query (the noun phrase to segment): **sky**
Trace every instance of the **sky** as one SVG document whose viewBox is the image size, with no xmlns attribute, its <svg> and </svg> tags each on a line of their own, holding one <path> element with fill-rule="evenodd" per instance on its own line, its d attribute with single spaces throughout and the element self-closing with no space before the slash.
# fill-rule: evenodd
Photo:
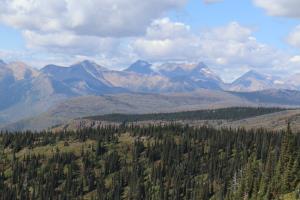
<svg viewBox="0 0 300 200">
<path fill-rule="evenodd" d="M 0 0 L 0 58 L 8 62 L 21 60 L 35 67 L 40 68 L 49 63 L 63 65 L 68 65 L 86 59 L 92 60 L 111 69 L 123 69 L 139 58 L 153 63 L 170 62 L 204 62 L 228 83 L 247 71 L 252 70 L 276 76 L 286 76 L 300 72 L 300 0 L 149 0 L 145 1 L 135 0 Z"/>
</svg>

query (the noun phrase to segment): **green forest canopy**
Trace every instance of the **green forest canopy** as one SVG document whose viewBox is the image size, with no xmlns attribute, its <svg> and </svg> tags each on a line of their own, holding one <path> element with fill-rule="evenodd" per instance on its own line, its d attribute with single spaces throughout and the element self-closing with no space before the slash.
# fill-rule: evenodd
<svg viewBox="0 0 300 200">
<path fill-rule="evenodd" d="M 149 120 L 170 120 L 174 121 L 179 120 L 222 120 L 220 119 L 229 120 L 237 120 L 267 114 L 279 112 L 287 109 L 282 108 L 276 108 L 254 107 L 233 107 L 229 108 L 213 109 L 207 110 L 187 111 L 183 112 L 165 113 L 140 114 L 111 114 L 96 116 L 87 117 L 84 119 L 99 120 L 103 121 L 124 122 L 146 121 Z"/>
<path fill-rule="evenodd" d="M 286 131 L 274 132 L 265 130 L 223 129 L 219 130 L 204 126 L 197 128 L 175 124 L 169 124 L 165 126 L 150 126 L 145 127 L 130 125 L 110 126 L 94 129 L 84 129 L 73 132 L 64 131 L 55 133 L 49 132 L 4 133 L 0 133 L 0 199 L 44 199 L 163 199 L 227 200 L 248 199 L 300 199 L 300 134 L 291 132 L 289 126 Z"/>
</svg>

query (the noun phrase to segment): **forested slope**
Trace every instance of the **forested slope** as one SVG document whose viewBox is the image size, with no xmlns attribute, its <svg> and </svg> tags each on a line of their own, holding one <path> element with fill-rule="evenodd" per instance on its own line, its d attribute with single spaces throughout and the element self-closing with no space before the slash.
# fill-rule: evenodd
<svg viewBox="0 0 300 200">
<path fill-rule="evenodd" d="M 289 128 L 283 132 L 273 132 L 260 129 L 255 131 L 222 129 L 218 130 L 206 127 L 196 128 L 173 124 L 163 126 L 108 126 L 96 129 L 84 129 L 72 132 L 45 133 L 4 133 L 0 135 L 1 140 L 0 181 L 0 199 L 126 199 L 208 199 L 212 200 L 223 199 L 231 200 L 244 199 L 299 199 L 300 179 L 300 134 L 291 132 Z"/>
<path fill-rule="evenodd" d="M 96 116 L 86 117 L 82 119 L 98 120 L 102 121 L 123 122 L 134 122 L 138 121 L 159 120 L 175 121 L 178 120 L 237 120 L 252 117 L 273 113 L 279 112 L 287 109 L 282 108 L 278 108 L 256 107 L 228 107 L 230 108 L 225 108 L 202 110 L 190 111 L 180 112 L 164 113 L 142 114 L 112 114 Z"/>
</svg>

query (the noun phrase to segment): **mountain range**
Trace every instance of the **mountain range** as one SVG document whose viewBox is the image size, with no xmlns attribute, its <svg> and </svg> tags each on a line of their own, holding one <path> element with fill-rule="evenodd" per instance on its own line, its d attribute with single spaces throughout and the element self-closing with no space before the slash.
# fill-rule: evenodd
<svg viewBox="0 0 300 200">
<path fill-rule="evenodd" d="M 205 106 L 217 107 L 235 105 L 247 105 L 251 106 L 260 105 L 296 106 L 300 105 L 300 84 L 299 73 L 286 79 L 282 79 L 250 71 L 231 83 L 224 83 L 221 78 L 203 63 L 165 63 L 153 65 L 146 61 L 138 60 L 126 69 L 120 71 L 108 69 L 94 62 L 87 60 L 68 66 L 48 65 L 39 70 L 31 67 L 21 62 L 6 63 L 0 59 L 0 124 L 4 127 L 21 122 L 25 129 L 24 122 L 29 121 L 38 116 L 51 116 L 52 121 L 58 121 L 53 118 L 66 120 L 72 118 L 87 115 L 123 112 L 138 113 L 168 111 L 205 108 Z M 59 123 L 55 122 L 48 125 Z"/>
</svg>

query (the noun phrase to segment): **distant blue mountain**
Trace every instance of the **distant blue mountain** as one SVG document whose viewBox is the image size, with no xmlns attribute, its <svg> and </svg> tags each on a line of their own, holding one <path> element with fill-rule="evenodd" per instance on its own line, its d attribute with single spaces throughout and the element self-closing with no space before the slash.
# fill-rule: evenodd
<svg viewBox="0 0 300 200">
<path fill-rule="evenodd" d="M 131 65 L 130 64 L 129 68 L 128 68 L 123 71 L 129 72 L 133 72 L 146 75 L 150 75 L 156 73 L 151 69 L 152 65 L 153 64 L 148 63 L 147 61 L 139 60 L 137 61 Z"/>
<path fill-rule="evenodd" d="M 277 84 L 276 85 L 276 80 L 274 77 L 262 74 L 257 72 L 253 70 L 252 70 L 250 71 L 249 71 L 237 79 L 231 84 L 230 85 L 230 90 L 235 91 L 257 91 L 262 90 L 283 87 Z"/>
<path fill-rule="evenodd" d="M 5 66 L 7 64 L 2 60 L 0 58 L 0 67 L 3 66 Z"/>
<path fill-rule="evenodd" d="M 186 84 L 190 90 L 196 90 L 200 88 L 219 90 L 221 90 L 222 89 L 223 81 L 212 71 L 203 63 L 201 62 L 197 64 L 185 63 L 166 63 L 160 66 L 159 69 L 160 74 L 169 78 L 173 81 L 178 82 L 180 82 Z"/>
<path fill-rule="evenodd" d="M 298 104 L 300 96 L 299 93 L 287 92 L 284 90 L 268 92 L 256 92 L 248 93 L 251 91 L 266 90 L 272 88 L 281 88 L 287 86 L 284 84 L 278 85 L 275 78 L 252 71 L 245 74 L 231 84 L 224 84 L 220 77 L 214 73 L 210 68 L 203 63 L 165 63 L 153 66 L 146 61 L 139 60 L 129 66 L 126 70 L 120 71 L 110 70 L 97 64 L 97 63 L 87 60 L 77 63 L 67 67 L 54 65 L 48 65 L 40 70 L 34 69 L 21 62 L 6 63 L 0 59 L 0 123 L 16 121 L 28 117 L 35 116 L 46 111 L 61 102 L 73 98 L 77 98 L 85 96 L 95 96 L 114 95 L 124 93 L 130 94 L 139 92 L 142 96 L 148 93 L 188 93 L 200 91 L 204 89 L 211 91 L 209 95 L 216 93 L 228 94 L 223 90 L 240 91 L 232 94 L 240 98 L 244 98 L 251 102 L 253 101 L 272 102 L 278 103 L 282 102 L 294 105 Z M 113 104 L 117 104 L 122 107 L 119 102 L 114 99 Z M 152 104 L 144 99 L 143 103 Z M 107 99 L 104 101 L 111 101 L 109 96 Z M 291 96 L 285 98 L 285 94 Z"/>
<path fill-rule="evenodd" d="M 69 90 L 76 94 L 81 95 L 97 95 L 113 93 L 125 91 L 127 90 L 121 88 L 112 86 L 109 82 L 104 79 L 102 72 L 108 69 L 100 66 L 93 62 L 89 61 L 82 61 L 84 62 L 77 63 L 69 67 L 65 67 L 53 65 L 49 65 L 45 67 L 41 70 L 42 72 L 50 77 L 58 83 L 65 86 L 69 87 Z"/>
</svg>

